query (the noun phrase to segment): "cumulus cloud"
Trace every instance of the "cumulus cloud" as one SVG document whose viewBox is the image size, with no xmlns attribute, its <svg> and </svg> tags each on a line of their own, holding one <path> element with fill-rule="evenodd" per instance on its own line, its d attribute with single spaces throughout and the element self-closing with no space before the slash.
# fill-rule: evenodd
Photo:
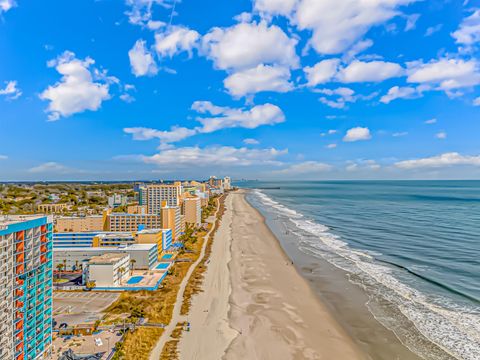
<svg viewBox="0 0 480 360">
<path fill-rule="evenodd" d="M 49 67 L 54 67 L 62 76 L 61 80 L 55 84 L 49 87 L 40 94 L 40 99 L 50 101 L 47 110 L 49 114 L 49 120 L 57 120 L 61 117 L 66 117 L 88 110 L 95 111 L 99 109 L 103 101 L 110 99 L 109 88 L 109 79 L 104 76 L 105 72 L 94 72 L 97 76 L 103 78 L 103 81 L 95 82 L 92 75 L 90 68 L 95 62 L 89 57 L 83 60 L 77 59 L 74 53 L 67 51 L 56 59 L 48 63 Z"/>
<path fill-rule="evenodd" d="M 397 99 L 412 99 L 417 98 L 422 96 L 421 92 L 419 92 L 416 88 L 412 87 L 403 87 L 395 86 L 389 89 L 387 94 L 381 97 L 380 102 L 387 104 Z"/>
<path fill-rule="evenodd" d="M 298 0 L 255 0 L 254 5 L 255 10 L 261 13 L 272 15 L 278 15 L 289 16 L 293 10 Z"/>
<path fill-rule="evenodd" d="M 431 157 L 409 160 L 402 161 L 395 163 L 395 166 L 402 169 L 430 168 L 435 168 L 448 167 L 457 165 L 461 165 L 480 166 L 480 156 L 472 156 L 462 155 L 457 152 L 451 152 Z"/>
<path fill-rule="evenodd" d="M 198 46 L 198 42 L 200 38 L 200 34 L 198 32 L 182 26 L 171 26 L 163 32 L 159 32 L 155 34 L 155 49 L 159 56 L 160 57 L 172 57 L 177 54 L 186 51 L 191 56 L 193 49 Z"/>
<path fill-rule="evenodd" d="M 464 19 L 463 20 L 458 30 L 452 33 L 452 35 L 455 39 L 457 44 L 460 44 L 465 46 L 470 47 L 474 45 L 480 41 L 480 10 L 475 10 L 472 14 Z"/>
<path fill-rule="evenodd" d="M 377 96 L 379 94 L 375 92 L 371 94 L 367 95 L 356 94 L 352 89 L 344 87 L 340 87 L 335 89 L 315 89 L 314 92 L 320 93 L 326 95 L 325 97 L 320 97 L 319 100 L 322 103 L 330 107 L 338 109 L 344 109 L 348 103 L 353 103 L 359 100 L 369 100 Z"/>
<path fill-rule="evenodd" d="M 435 118 L 431 118 L 433 119 L 429 119 L 425 121 L 425 124 L 430 125 L 435 124 L 437 123 L 437 119 Z"/>
<path fill-rule="evenodd" d="M 175 126 L 170 129 L 171 130 L 163 131 L 155 129 L 142 127 L 124 128 L 124 133 L 131 134 L 134 140 L 144 141 L 154 139 L 159 139 L 161 143 L 166 144 L 180 141 L 196 134 L 198 132 L 194 129 L 190 129 L 183 127 Z"/>
<path fill-rule="evenodd" d="M 341 53 L 348 49 L 365 35 L 371 27 L 381 24 L 400 14 L 399 7 L 403 5 L 407 5 L 417 0 L 383 0 L 369 1 L 347 0 L 324 0 L 320 1 L 316 0 L 299 0 L 293 20 L 301 30 L 307 29 L 312 31 L 312 36 L 309 42 L 312 47 L 319 53 L 324 54 L 336 54 Z"/>
<path fill-rule="evenodd" d="M 329 149 L 334 149 L 338 146 L 337 145 L 336 143 L 333 143 L 326 145 L 326 148 Z"/>
<path fill-rule="evenodd" d="M 9 157 L 5 155 L 1 155 L 0 153 L 0 160 L 7 160 L 8 158 Z"/>
<path fill-rule="evenodd" d="M 292 90 L 293 86 L 290 82 L 290 71 L 288 68 L 280 66 L 270 66 L 261 64 L 254 68 L 241 71 L 232 74 L 224 80 L 224 85 L 230 94 L 236 97 L 239 97 L 265 91 L 270 91 L 283 93 Z"/>
<path fill-rule="evenodd" d="M 299 61 L 295 49 L 298 40 L 289 38 L 278 26 L 273 25 L 269 26 L 264 20 L 259 23 L 240 23 L 228 28 L 214 28 L 203 37 L 202 42 L 202 48 L 205 55 L 213 61 L 216 68 L 227 70 L 241 70 L 254 68 L 260 64 L 271 65 L 277 65 L 289 67 L 298 67 Z"/>
<path fill-rule="evenodd" d="M 299 163 L 291 165 L 287 168 L 276 171 L 272 172 L 276 174 L 295 175 L 299 175 L 319 173 L 325 172 L 331 170 L 332 166 L 328 164 L 320 162 L 314 161 L 307 161 L 305 162 Z"/>
<path fill-rule="evenodd" d="M 394 137 L 403 137 L 408 135 L 408 132 L 396 132 L 391 135 Z"/>
<path fill-rule="evenodd" d="M 442 140 L 447 138 L 447 133 L 443 131 L 436 133 L 435 136 L 437 139 L 441 139 Z"/>
<path fill-rule="evenodd" d="M 160 148 L 166 148 L 168 144 L 177 142 L 200 133 L 211 133 L 226 128 L 235 128 L 239 127 L 244 128 L 253 129 L 263 125 L 273 125 L 285 121 L 285 116 L 280 108 L 269 103 L 255 106 L 249 109 L 234 108 L 217 106 L 208 101 L 197 101 L 192 104 L 192 109 L 203 116 L 199 116 L 195 119 L 202 125 L 194 128 L 188 128 L 177 126 L 172 127 L 170 130 L 160 130 L 143 127 L 138 127 L 124 128 L 124 132 L 133 136 L 133 139 L 141 141 L 156 139 L 160 139 Z"/>
<path fill-rule="evenodd" d="M 475 106 L 480 106 L 480 97 L 478 97 L 474 99 L 473 104 Z"/>
<path fill-rule="evenodd" d="M 3 14 L 1 13 L 6 12 L 12 8 L 18 5 L 16 3 L 14 0 L 0 0 L 0 14 Z"/>
<path fill-rule="evenodd" d="M 145 26 L 152 30 L 157 28 L 159 21 L 152 21 L 152 9 L 153 5 L 159 5 L 166 8 L 170 8 L 173 4 L 175 0 L 126 0 L 125 2 L 128 8 L 125 14 L 127 15 L 130 23 L 136 25 Z"/>
<path fill-rule="evenodd" d="M 9 82 L 5 82 L 5 88 L 3 89 L 0 88 L 0 96 L 4 96 L 9 100 L 14 100 L 18 98 L 22 95 L 22 91 L 17 87 L 17 81 L 7 81 Z"/>
<path fill-rule="evenodd" d="M 343 141 L 348 142 L 353 142 L 365 140 L 369 140 L 372 137 L 369 129 L 365 127 L 356 127 L 348 130 L 346 134 L 343 139 Z"/>
<path fill-rule="evenodd" d="M 157 74 L 158 70 L 156 63 L 151 52 L 146 48 L 144 40 L 137 40 L 134 46 L 128 53 L 133 74 L 137 77 L 146 75 L 151 76 Z"/>
<path fill-rule="evenodd" d="M 319 84 L 323 84 L 328 82 L 332 80 L 337 73 L 340 62 L 340 59 L 328 59 L 319 62 L 312 67 L 305 67 L 304 70 L 308 82 L 307 85 L 313 87 Z"/>
<path fill-rule="evenodd" d="M 368 82 L 380 82 L 384 80 L 402 76 L 404 73 L 404 69 L 399 65 L 395 63 L 380 61 L 363 62 L 355 59 L 354 61 L 344 68 L 340 70 L 337 76 L 338 80 L 345 83 Z"/>
<path fill-rule="evenodd" d="M 461 88 L 474 86 L 480 84 L 480 74 L 478 64 L 476 60 L 449 59 L 445 58 L 438 60 L 434 60 L 428 63 L 414 62 L 408 64 L 408 76 L 407 81 L 410 83 L 418 83 L 433 86 L 440 90 L 448 91 Z"/>
<path fill-rule="evenodd" d="M 160 166 L 166 165 L 175 167 L 194 166 L 213 166 L 215 165 L 246 166 L 266 164 L 278 164 L 277 158 L 282 155 L 286 154 L 288 150 L 278 150 L 274 148 L 264 149 L 250 149 L 245 147 L 239 148 L 228 146 L 213 146 L 204 148 L 196 147 L 184 147 L 164 150 L 152 156 L 140 156 L 143 162 Z"/>
<path fill-rule="evenodd" d="M 255 106 L 248 110 L 216 106 L 208 101 L 195 101 L 191 108 L 201 114 L 207 114 L 211 117 L 198 117 L 195 119 L 203 125 L 199 131 L 203 133 L 213 132 L 225 128 L 230 128 L 239 127 L 253 129 L 263 125 L 272 125 L 284 122 L 285 118 L 284 114 L 281 109 L 277 106 L 269 103 Z"/>
</svg>

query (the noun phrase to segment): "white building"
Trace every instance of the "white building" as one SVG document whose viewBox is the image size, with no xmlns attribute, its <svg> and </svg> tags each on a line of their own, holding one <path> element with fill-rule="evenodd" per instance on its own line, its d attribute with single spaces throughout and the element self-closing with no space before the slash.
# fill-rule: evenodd
<svg viewBox="0 0 480 360">
<path fill-rule="evenodd" d="M 231 188 L 231 181 L 230 177 L 224 177 L 223 182 L 223 186 L 224 190 L 230 190 Z"/>
<path fill-rule="evenodd" d="M 71 271 L 80 270 L 81 267 L 91 259 L 95 257 L 110 253 L 121 254 L 128 254 L 132 262 L 131 264 L 133 269 L 144 270 L 153 269 L 158 260 L 158 244 L 133 244 L 128 246 L 108 247 L 83 247 L 61 248 L 54 248 L 54 268 L 61 264 L 65 271 Z"/>
<path fill-rule="evenodd" d="M 123 206 L 127 204 L 127 198 L 125 195 L 119 194 L 115 194 L 113 195 L 108 197 L 108 206 L 112 208 L 120 206 Z"/>
<path fill-rule="evenodd" d="M 130 255 L 123 253 L 107 253 L 102 255 L 92 257 L 88 263 L 88 281 L 94 282 L 96 287 L 118 287 L 127 281 L 130 275 Z"/>
</svg>

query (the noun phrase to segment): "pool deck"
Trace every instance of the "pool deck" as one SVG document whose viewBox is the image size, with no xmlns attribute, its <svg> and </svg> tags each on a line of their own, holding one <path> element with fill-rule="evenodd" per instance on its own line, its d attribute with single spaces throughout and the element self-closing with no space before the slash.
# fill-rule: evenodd
<svg viewBox="0 0 480 360">
<path fill-rule="evenodd" d="M 163 280 L 167 274 L 167 272 L 162 270 L 137 270 L 133 271 L 132 276 L 129 281 L 133 278 L 138 277 L 143 277 L 139 282 L 129 284 L 128 282 L 118 287 L 97 287 L 93 290 L 100 291 L 130 291 L 151 290 L 149 291 L 157 290 Z"/>
</svg>

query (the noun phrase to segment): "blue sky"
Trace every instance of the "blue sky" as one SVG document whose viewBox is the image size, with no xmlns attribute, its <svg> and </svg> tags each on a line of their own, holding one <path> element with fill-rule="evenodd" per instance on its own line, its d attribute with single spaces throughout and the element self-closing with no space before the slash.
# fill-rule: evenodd
<svg viewBox="0 0 480 360">
<path fill-rule="evenodd" d="M 480 57 L 480 1 L 353 0 L 245 0 L 225 1 L 151 0 L 45 1 L 0 0 L 0 180 L 146 179 L 203 178 L 213 174 L 238 178 L 285 179 L 480 179 Z"/>
</svg>

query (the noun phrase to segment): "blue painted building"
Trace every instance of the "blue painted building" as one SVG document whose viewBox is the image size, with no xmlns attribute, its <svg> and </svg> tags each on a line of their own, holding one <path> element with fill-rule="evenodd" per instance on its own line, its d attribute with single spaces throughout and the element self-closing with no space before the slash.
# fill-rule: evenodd
<svg viewBox="0 0 480 360">
<path fill-rule="evenodd" d="M 52 218 L 48 216 L 0 216 L 0 292 L 1 296 L 0 311 L 2 315 L 0 326 L 0 359 L 28 360 L 48 358 L 51 352 L 52 336 L 52 301 L 53 297 L 52 280 Z"/>
</svg>

